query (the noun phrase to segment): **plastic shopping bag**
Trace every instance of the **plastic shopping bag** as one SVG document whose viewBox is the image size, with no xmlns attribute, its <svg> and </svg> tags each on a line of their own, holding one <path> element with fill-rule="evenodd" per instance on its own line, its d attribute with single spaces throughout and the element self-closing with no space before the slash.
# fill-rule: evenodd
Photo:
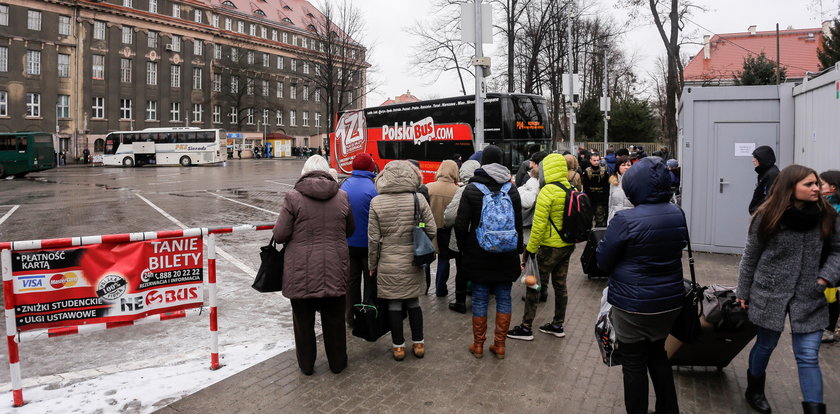
<svg viewBox="0 0 840 414">
<path fill-rule="evenodd" d="M 608 288 L 604 288 L 602 296 L 600 309 L 594 331 L 597 344 L 602 357 L 602 361 L 608 366 L 614 366 L 621 365 L 621 359 L 614 331 L 609 317 L 612 306 L 607 302 Z"/>
<path fill-rule="evenodd" d="M 541 289 L 539 270 L 536 255 L 528 255 L 524 270 L 520 279 L 520 283 L 524 284 L 526 287 L 540 291 Z"/>
</svg>

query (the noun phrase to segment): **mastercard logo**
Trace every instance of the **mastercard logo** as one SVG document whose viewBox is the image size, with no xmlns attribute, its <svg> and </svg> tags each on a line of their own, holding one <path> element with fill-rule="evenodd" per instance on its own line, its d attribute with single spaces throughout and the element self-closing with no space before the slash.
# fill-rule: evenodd
<svg viewBox="0 0 840 414">
<path fill-rule="evenodd" d="M 54 289 L 60 289 L 66 287 L 71 287 L 77 284 L 78 280 L 78 276 L 73 272 L 68 272 L 63 274 L 57 274 L 53 275 L 50 279 L 50 286 Z"/>
</svg>

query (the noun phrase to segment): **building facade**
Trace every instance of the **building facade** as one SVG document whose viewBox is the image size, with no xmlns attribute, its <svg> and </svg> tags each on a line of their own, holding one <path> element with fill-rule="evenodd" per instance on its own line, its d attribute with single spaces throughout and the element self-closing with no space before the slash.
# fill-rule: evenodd
<svg viewBox="0 0 840 414">
<path fill-rule="evenodd" d="M 261 8 L 247 0 L 185 0 L 123 0 L 89 1 L 0 0 L 0 131 L 55 131 L 57 148 L 77 158 L 86 147 L 93 153 L 102 152 L 105 133 L 118 130 L 137 130 L 153 127 L 186 127 L 221 128 L 238 136 L 255 137 L 277 132 L 295 137 L 297 146 L 320 147 L 322 137 L 329 129 L 327 101 L 343 102 L 341 109 L 363 107 L 366 74 L 365 49 L 354 42 L 341 49 L 326 43 L 334 37 L 318 33 L 325 16 L 304 0 L 257 2 Z M 345 79 L 340 88 L 322 81 L 328 77 L 323 71 L 338 71 Z M 334 64 L 337 52 L 344 66 Z"/>
</svg>

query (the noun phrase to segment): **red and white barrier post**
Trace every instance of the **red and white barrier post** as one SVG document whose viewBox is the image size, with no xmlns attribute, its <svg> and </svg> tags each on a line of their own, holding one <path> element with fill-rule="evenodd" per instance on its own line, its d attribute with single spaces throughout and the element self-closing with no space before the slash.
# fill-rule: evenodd
<svg viewBox="0 0 840 414">
<path fill-rule="evenodd" d="M 219 358 L 218 335 L 218 316 L 217 307 L 218 303 L 216 277 L 216 234 L 210 234 L 206 237 L 208 238 L 207 247 L 208 278 L 208 298 L 210 309 L 210 336 L 211 342 L 210 346 L 211 352 L 211 371 L 220 368 Z"/>
<path fill-rule="evenodd" d="M 12 272 L 11 251 L 6 249 L 0 252 L 0 257 L 4 294 L 6 331 L 7 337 L 8 355 L 13 398 L 13 406 L 19 407 L 24 405 L 22 389 L 22 382 L 18 344 L 15 338 L 17 331 L 15 312 L 14 290 Z"/>
</svg>

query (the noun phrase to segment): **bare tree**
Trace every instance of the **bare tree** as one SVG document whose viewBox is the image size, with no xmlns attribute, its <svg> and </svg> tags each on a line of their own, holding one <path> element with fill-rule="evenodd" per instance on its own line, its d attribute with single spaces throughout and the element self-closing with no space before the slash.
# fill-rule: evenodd
<svg viewBox="0 0 840 414">
<path fill-rule="evenodd" d="M 271 82 L 267 74 L 254 70 L 256 60 L 264 58 L 252 50 L 250 46 L 244 43 L 237 43 L 229 49 L 231 53 L 221 60 L 215 70 L 221 72 L 222 80 L 221 91 L 214 92 L 216 100 L 231 108 L 230 116 L 234 119 L 238 130 L 244 130 L 246 125 L 255 125 L 255 119 L 262 117 L 263 111 L 282 111 L 282 102 L 274 98 L 264 86 L 264 82 Z"/>
<path fill-rule="evenodd" d="M 501 24 L 494 26 L 504 36 L 506 45 L 506 66 L 507 92 L 515 92 L 515 77 L 514 73 L 515 67 L 515 50 L 517 38 L 522 29 L 520 24 L 522 15 L 529 7 L 533 0 L 492 0 L 491 3 L 499 4 L 500 13 L 503 17 Z"/>
<path fill-rule="evenodd" d="M 433 21 L 430 25 L 419 24 L 408 30 L 409 34 L 416 40 L 415 53 L 412 60 L 414 72 L 422 76 L 428 76 L 432 78 L 432 82 L 436 82 L 443 73 L 454 71 L 459 80 L 462 93 L 466 95 L 465 77 L 475 75 L 466 62 L 471 50 L 475 50 L 470 45 L 460 40 L 460 34 L 457 28 L 458 21 L 452 18 Z"/>
</svg>

